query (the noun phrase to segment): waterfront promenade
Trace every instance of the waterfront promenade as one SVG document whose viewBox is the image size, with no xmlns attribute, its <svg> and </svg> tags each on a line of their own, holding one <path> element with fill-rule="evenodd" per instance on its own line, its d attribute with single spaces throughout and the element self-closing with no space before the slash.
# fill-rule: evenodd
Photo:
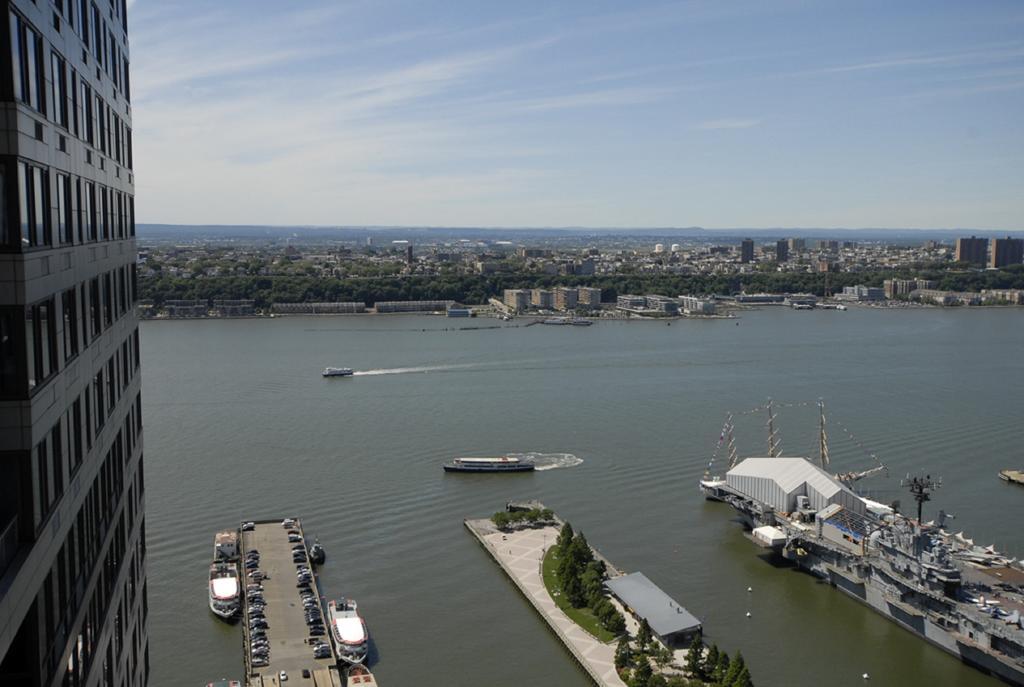
<svg viewBox="0 0 1024 687">
<path fill-rule="evenodd" d="M 489 519 L 466 520 L 466 526 L 508 575 L 595 683 L 603 687 L 626 687 L 614 667 L 615 645 L 602 643 L 576 624 L 557 607 L 544 586 L 541 574 L 541 565 L 545 550 L 556 542 L 560 530 L 554 526 L 503 533 L 495 528 Z"/>
</svg>

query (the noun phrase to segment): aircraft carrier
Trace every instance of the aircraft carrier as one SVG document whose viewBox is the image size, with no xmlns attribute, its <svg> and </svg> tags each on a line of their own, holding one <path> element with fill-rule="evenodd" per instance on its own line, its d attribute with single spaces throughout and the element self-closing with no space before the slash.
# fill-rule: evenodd
<svg viewBox="0 0 1024 687">
<path fill-rule="evenodd" d="M 1024 567 L 990 547 L 980 547 L 961 533 L 946 532 L 945 517 L 941 512 L 937 522 L 922 522 L 921 508 L 939 482 L 927 477 L 909 477 L 903 482 L 917 502 L 917 518 L 857 495 L 849 485 L 864 473 L 833 474 L 830 470 L 823 404 L 818 403 L 822 411 L 818 464 L 807 458 L 778 456 L 772 409 L 769 402 L 769 456 L 737 460 L 730 417 L 719 441 L 730 448 L 730 467 L 724 476 L 711 476 L 714 458 L 699 486 L 707 498 L 730 504 L 751 530 L 751 539 L 817 576 L 914 633 L 978 669 L 1014 685 L 1024 685 Z"/>
</svg>

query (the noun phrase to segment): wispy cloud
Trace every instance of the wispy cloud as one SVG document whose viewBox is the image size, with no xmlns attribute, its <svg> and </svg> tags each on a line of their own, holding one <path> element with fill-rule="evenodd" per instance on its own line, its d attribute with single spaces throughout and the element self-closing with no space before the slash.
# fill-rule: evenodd
<svg viewBox="0 0 1024 687">
<path fill-rule="evenodd" d="M 704 121 L 696 124 L 694 128 L 702 130 L 743 129 L 752 128 L 760 125 L 763 120 L 751 118 L 724 118 Z"/>
</svg>

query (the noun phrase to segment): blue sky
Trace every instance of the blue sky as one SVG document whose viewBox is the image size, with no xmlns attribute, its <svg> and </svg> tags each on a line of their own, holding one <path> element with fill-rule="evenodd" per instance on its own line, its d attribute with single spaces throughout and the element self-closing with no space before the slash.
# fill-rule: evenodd
<svg viewBox="0 0 1024 687">
<path fill-rule="evenodd" d="M 528 226 L 893 227 L 1024 229 L 1024 3 L 908 1 L 603 2 L 391 1 L 135 0 L 129 13 L 138 217 L 141 222 L 201 224 Z"/>
</svg>

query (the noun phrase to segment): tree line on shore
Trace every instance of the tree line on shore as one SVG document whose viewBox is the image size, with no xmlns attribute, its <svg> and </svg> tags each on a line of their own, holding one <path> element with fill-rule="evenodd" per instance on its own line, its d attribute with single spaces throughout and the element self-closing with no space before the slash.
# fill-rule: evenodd
<svg viewBox="0 0 1024 687">
<path fill-rule="evenodd" d="M 152 276 L 139 278 L 140 297 L 161 305 L 167 300 L 249 299 L 260 309 L 281 302 L 360 302 L 370 305 L 378 301 L 407 300 L 449 300 L 471 304 L 484 303 L 491 297 L 501 297 L 505 289 L 524 288 L 553 288 L 559 286 L 585 286 L 601 288 L 604 301 L 608 302 L 623 294 L 699 295 L 768 292 L 812 293 L 824 296 L 825 274 L 759 271 L 745 274 L 715 275 L 681 275 L 661 273 L 629 273 L 591 276 L 575 275 L 540 275 L 526 272 L 488 275 L 444 275 L 347 279 L 306 276 L 237 276 L 188 278 L 167 276 Z M 834 293 L 853 285 L 881 286 L 884 279 L 919 278 L 936 280 L 938 289 L 957 291 L 979 291 L 983 289 L 1024 288 L 1024 265 L 995 270 L 955 270 L 934 268 L 831 273 L 828 280 Z"/>
</svg>

